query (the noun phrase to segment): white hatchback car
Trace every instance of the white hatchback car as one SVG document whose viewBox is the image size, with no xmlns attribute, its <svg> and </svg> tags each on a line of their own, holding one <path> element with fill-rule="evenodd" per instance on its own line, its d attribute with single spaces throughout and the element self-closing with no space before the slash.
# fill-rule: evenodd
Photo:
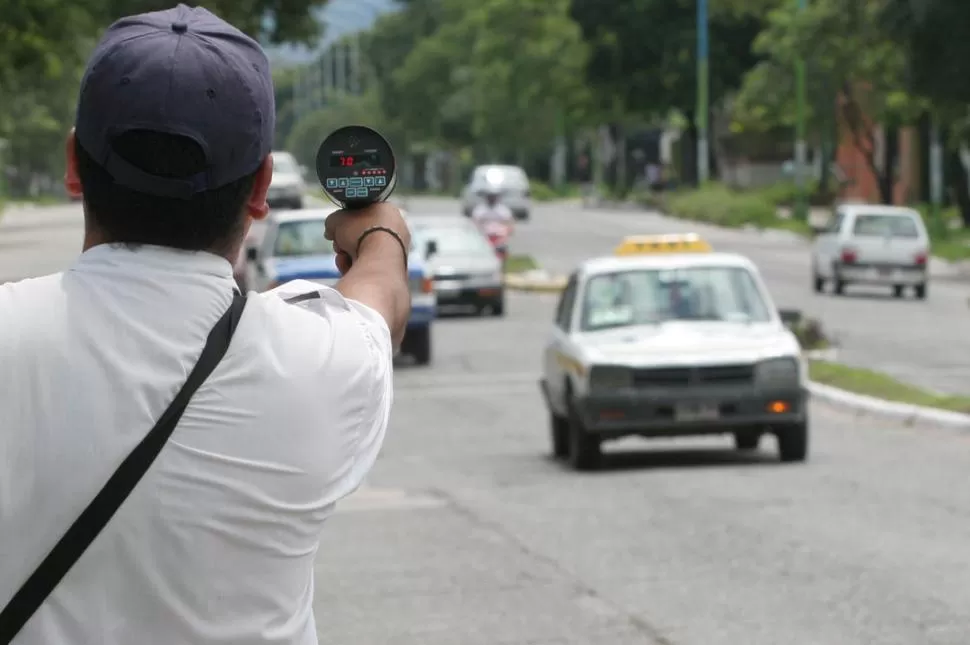
<svg viewBox="0 0 970 645">
<path fill-rule="evenodd" d="M 477 204 L 483 200 L 486 189 L 492 186 L 498 187 L 501 192 L 501 200 L 513 213 L 516 220 L 528 220 L 531 210 L 531 196 L 529 180 L 524 170 L 518 166 L 500 165 L 483 165 L 475 168 L 469 181 L 462 193 L 462 210 L 465 216 L 469 217 Z"/>
<path fill-rule="evenodd" d="M 602 443 L 630 436 L 661 438 L 732 434 L 739 450 L 754 450 L 765 433 L 775 435 L 782 462 L 799 462 L 807 459 L 809 434 L 808 373 L 797 338 L 785 325 L 753 262 L 734 253 L 716 253 L 695 235 L 630 237 L 617 248 L 616 256 L 586 260 L 568 279 L 544 351 L 543 375 L 540 384 L 550 418 L 550 431 L 554 456 L 566 458 L 574 468 L 589 469 L 598 463 Z"/>
<path fill-rule="evenodd" d="M 812 281 L 815 292 L 822 293 L 827 282 L 832 282 L 834 294 L 842 295 L 847 285 L 860 284 L 892 287 L 896 298 L 902 297 L 905 288 L 912 287 L 917 299 L 925 299 L 927 295 L 930 242 L 929 235 L 919 212 L 912 208 L 863 204 L 846 204 L 838 207 L 827 227 L 820 231 L 815 240 L 812 251 Z"/>
<path fill-rule="evenodd" d="M 304 199 L 307 188 L 304 177 L 305 170 L 290 153 L 281 151 L 273 151 L 273 157 L 274 165 L 272 178 L 268 193 L 267 203 L 273 208 L 300 210 L 304 207 Z"/>
</svg>

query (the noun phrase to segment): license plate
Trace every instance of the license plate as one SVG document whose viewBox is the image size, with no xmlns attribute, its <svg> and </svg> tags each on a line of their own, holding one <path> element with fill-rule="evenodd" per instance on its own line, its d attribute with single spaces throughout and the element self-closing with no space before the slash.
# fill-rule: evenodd
<svg viewBox="0 0 970 645">
<path fill-rule="evenodd" d="M 719 418 L 720 414 L 719 405 L 712 403 L 693 403 L 678 405 L 675 409 L 675 419 L 678 421 L 696 421 L 715 420 Z"/>
<path fill-rule="evenodd" d="M 438 292 L 449 293 L 453 293 L 459 291 L 461 287 L 459 284 L 448 282 L 438 282 L 435 284 L 435 288 Z"/>
<path fill-rule="evenodd" d="M 891 269 L 887 268 L 880 268 L 878 271 L 879 275 L 884 277 L 892 275 L 893 271 Z"/>
</svg>

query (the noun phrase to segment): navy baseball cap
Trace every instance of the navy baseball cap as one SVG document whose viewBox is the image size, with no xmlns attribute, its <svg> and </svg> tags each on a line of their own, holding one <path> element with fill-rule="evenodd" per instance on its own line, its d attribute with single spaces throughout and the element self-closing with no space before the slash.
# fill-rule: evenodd
<svg viewBox="0 0 970 645">
<path fill-rule="evenodd" d="M 259 43 L 207 10 L 181 4 L 172 9 L 126 17 L 110 26 L 96 47 L 83 77 L 77 109 L 75 135 L 80 144 L 119 184 L 136 191 L 161 197 L 187 199 L 198 193 L 221 187 L 255 172 L 273 149 L 275 126 L 275 98 L 269 62 Z M 185 180 L 160 177 L 141 170 L 115 154 L 112 144 L 116 137 L 133 129 L 186 136 L 200 145 L 206 156 L 207 170 Z"/>
</svg>

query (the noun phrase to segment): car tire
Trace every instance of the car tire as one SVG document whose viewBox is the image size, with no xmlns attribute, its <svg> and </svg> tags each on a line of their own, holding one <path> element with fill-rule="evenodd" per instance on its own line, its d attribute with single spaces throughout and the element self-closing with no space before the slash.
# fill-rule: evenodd
<svg viewBox="0 0 970 645">
<path fill-rule="evenodd" d="M 904 285 L 893 285 L 893 297 L 897 299 L 903 298 L 904 294 Z"/>
<path fill-rule="evenodd" d="M 569 411 L 568 424 L 568 459 L 570 466 L 576 470 L 583 471 L 595 470 L 599 466 L 601 457 L 601 442 L 598 437 L 588 432 L 577 409 L 571 402 Z"/>
<path fill-rule="evenodd" d="M 734 434 L 734 440 L 735 446 L 738 451 L 754 451 L 758 449 L 760 443 L 761 437 L 760 433 L 744 432 L 739 432 Z"/>
<path fill-rule="evenodd" d="M 787 424 L 775 428 L 775 434 L 777 438 L 780 460 L 785 463 L 803 462 L 807 460 L 809 444 L 809 430 L 807 420 L 802 422 Z"/>
<path fill-rule="evenodd" d="M 569 422 L 567 418 L 564 418 L 554 413 L 550 413 L 550 435 L 553 457 L 559 459 L 568 457 L 569 453 Z"/>
<path fill-rule="evenodd" d="M 844 280 L 837 279 L 834 281 L 833 292 L 834 294 L 839 296 L 844 295 L 845 288 L 847 284 Z"/>
<path fill-rule="evenodd" d="M 914 294 L 917 300 L 925 300 L 927 296 L 927 284 L 925 283 L 915 285 L 914 290 Z"/>
<path fill-rule="evenodd" d="M 412 356 L 418 365 L 428 365 L 431 361 L 431 330 L 430 326 L 426 326 L 407 330 L 402 346 L 402 353 Z"/>
<path fill-rule="evenodd" d="M 495 317 L 504 317 L 505 313 L 505 300 L 504 294 L 494 301 L 490 307 L 491 315 Z"/>
<path fill-rule="evenodd" d="M 303 199 L 298 199 L 291 203 L 291 209 L 294 210 L 300 210 L 304 209 L 304 203 Z"/>
<path fill-rule="evenodd" d="M 823 293 L 825 286 L 825 279 L 821 277 L 816 273 L 813 277 L 813 288 L 815 293 Z"/>
</svg>

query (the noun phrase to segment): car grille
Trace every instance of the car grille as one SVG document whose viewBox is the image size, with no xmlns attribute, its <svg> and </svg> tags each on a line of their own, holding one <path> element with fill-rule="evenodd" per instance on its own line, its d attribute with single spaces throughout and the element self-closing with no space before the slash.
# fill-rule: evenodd
<svg viewBox="0 0 970 645">
<path fill-rule="evenodd" d="M 752 383 L 754 379 L 754 365 L 726 365 L 722 366 L 683 368 L 670 368 L 640 369 L 634 371 L 634 384 L 638 387 L 681 387 L 711 385 L 740 385 Z"/>
<path fill-rule="evenodd" d="M 468 280 L 476 277 L 471 274 L 445 274 L 441 275 L 436 275 L 434 279 L 437 282 L 462 281 Z"/>
</svg>

